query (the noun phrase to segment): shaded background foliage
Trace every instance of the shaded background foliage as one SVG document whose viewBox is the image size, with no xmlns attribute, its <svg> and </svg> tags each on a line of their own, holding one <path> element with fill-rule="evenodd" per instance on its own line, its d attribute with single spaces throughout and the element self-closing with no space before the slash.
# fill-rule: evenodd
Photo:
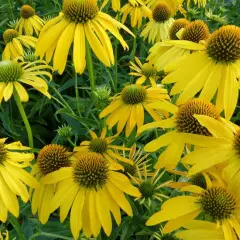
<svg viewBox="0 0 240 240">
<path fill-rule="evenodd" d="M 50 94 L 61 101 L 58 94 L 51 87 L 54 86 L 74 112 L 64 108 L 54 100 L 50 100 L 30 88 L 30 101 L 24 104 L 33 132 L 36 154 L 43 145 L 51 143 L 57 143 L 62 144 L 71 149 L 70 143 L 57 134 L 57 129 L 64 124 L 70 125 L 72 129 L 71 141 L 76 144 L 84 140 L 89 129 L 95 129 L 99 132 L 104 124 L 103 120 L 98 119 L 99 112 L 108 104 L 108 100 L 96 98 L 96 101 L 92 101 L 90 97 L 91 95 L 88 71 L 85 71 L 83 75 L 79 76 L 75 74 L 70 60 L 63 75 L 53 74 L 53 80 L 50 85 Z M 129 62 L 134 55 L 143 60 L 147 57 L 150 46 L 140 38 L 136 28 L 132 30 L 137 36 L 136 46 L 132 38 L 124 32 L 122 32 L 124 38 L 126 39 L 130 49 L 128 52 L 124 52 L 116 40 L 114 40 L 113 44 L 117 58 L 116 65 L 108 69 L 96 59 L 94 59 L 94 72 L 97 86 L 108 86 L 111 90 L 111 96 L 121 90 L 123 85 L 133 81 L 133 78 L 128 76 L 129 68 Z M 35 216 L 32 215 L 30 205 L 21 203 L 21 215 L 18 220 L 11 216 L 6 224 L 0 226 L 1 231 L 8 229 L 11 233 L 11 239 L 27 239 L 31 240 L 36 239 L 71 239 L 68 220 L 61 225 L 56 214 L 52 214 L 50 219 L 46 225 L 41 225 Z M 208 2 L 206 9 L 198 9 L 194 8 L 188 9 L 187 16 L 190 20 L 201 19 L 206 21 L 212 31 L 224 24 L 229 24 L 240 25 L 240 0 L 212 0 Z M 19 16 L 20 7 L 24 4 L 32 5 L 36 9 L 36 13 L 43 18 L 50 18 L 56 16 L 61 9 L 61 0 L 0 0 L 0 55 L 4 47 L 3 33 Z M 115 239 L 125 240 L 132 239 L 147 240 L 152 236 L 154 232 L 159 231 L 158 226 L 146 228 L 145 223 L 148 217 L 157 210 L 153 204 L 147 213 L 140 204 L 132 202 L 134 217 L 123 216 L 123 220 L 120 227 L 114 226 L 112 235 L 108 238 L 102 233 L 98 239 Z M 17 110 L 14 100 L 10 100 L 9 102 L 0 104 L 0 133 L 1 137 L 7 137 L 11 140 L 20 141 L 27 146 L 28 142 L 27 135 L 21 118 Z M 150 131 L 140 139 L 139 146 L 151 140 L 155 133 Z M 130 147 L 136 140 L 134 133 L 128 139 L 124 139 Z M 118 67 L 118 85 L 114 87 L 112 80 L 115 76 L 116 66 Z M 79 102 L 76 102 L 76 93 L 74 87 L 77 81 L 79 92 Z M 111 15 L 115 17 L 115 13 L 108 6 L 105 10 Z M 239 105 L 236 110 L 239 114 L 234 116 L 232 120 L 240 119 Z M 168 180 L 173 177 L 166 174 L 163 180 Z M 174 196 L 175 192 L 166 192 L 167 195 Z M 128 21 L 126 25 L 131 29 Z M 153 154 L 153 161 L 157 157 Z M 51 236 L 47 235 L 51 232 Z"/>
</svg>

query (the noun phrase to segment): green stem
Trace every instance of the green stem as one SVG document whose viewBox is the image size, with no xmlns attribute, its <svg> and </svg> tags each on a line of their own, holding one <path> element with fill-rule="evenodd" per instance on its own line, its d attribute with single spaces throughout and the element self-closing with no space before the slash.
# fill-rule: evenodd
<svg viewBox="0 0 240 240">
<path fill-rule="evenodd" d="M 9 7 L 12 20 L 16 19 L 15 18 L 13 13 L 11 1 L 9 0 L 8 1 Z"/>
<path fill-rule="evenodd" d="M 75 90 L 76 100 L 77 108 L 79 116 L 81 116 L 80 108 L 79 99 L 78 83 L 77 73 L 76 72 L 74 66 L 73 68 L 73 74 L 75 85 Z"/>
<path fill-rule="evenodd" d="M 71 107 L 69 105 L 58 91 L 54 86 L 51 86 L 54 91 L 64 104 L 69 111 L 73 114 L 75 114 Z"/>
<path fill-rule="evenodd" d="M 61 235 L 49 233 L 43 232 L 39 232 L 41 233 L 37 233 L 33 235 L 28 239 L 30 240 L 34 240 L 36 237 L 41 236 L 45 236 L 51 238 L 59 239 L 68 240 L 73 240 L 73 238 L 61 236 Z"/>
<path fill-rule="evenodd" d="M 86 55 L 87 65 L 89 76 L 91 90 L 94 91 L 96 88 L 96 84 L 93 68 L 92 53 L 88 42 L 86 42 Z"/>
<path fill-rule="evenodd" d="M 26 128 L 27 134 L 28 136 L 29 146 L 32 150 L 33 148 L 33 137 L 31 127 L 30 125 L 27 117 L 23 106 L 20 100 L 20 99 L 18 94 L 15 89 L 13 95 L 20 113 Z"/>
<path fill-rule="evenodd" d="M 18 239 L 20 240 L 24 240 L 25 238 L 23 233 L 21 229 L 21 227 L 18 221 L 14 216 L 10 215 L 9 217 L 9 221 L 12 225 L 16 231 L 19 237 Z"/>
<path fill-rule="evenodd" d="M 73 142 L 72 141 L 69 137 L 67 139 L 70 144 L 74 147 L 77 145 Z"/>
<path fill-rule="evenodd" d="M 137 27 L 134 27 L 133 32 L 135 36 L 135 37 L 133 41 L 133 46 L 131 55 L 131 59 L 134 60 L 135 55 L 137 46 L 136 42 L 137 44 L 137 33 L 138 33 L 137 29 L 138 31 Z"/>
</svg>

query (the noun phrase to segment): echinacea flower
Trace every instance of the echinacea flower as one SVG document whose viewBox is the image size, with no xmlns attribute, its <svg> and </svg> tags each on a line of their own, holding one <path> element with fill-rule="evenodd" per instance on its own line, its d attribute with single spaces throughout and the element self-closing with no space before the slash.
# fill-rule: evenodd
<svg viewBox="0 0 240 240">
<path fill-rule="evenodd" d="M 30 63 L 11 61 L 13 60 L 6 60 L 0 62 L 0 102 L 1 104 L 3 97 L 6 102 L 10 99 L 14 91 L 17 92 L 22 102 L 26 102 L 29 100 L 29 96 L 26 90 L 22 85 L 22 83 L 26 84 L 31 86 L 49 98 L 52 98 L 48 92 L 48 85 L 45 80 L 40 77 L 40 75 L 46 75 L 51 79 L 52 75 L 45 69 L 51 69 L 51 67 L 47 65 L 44 61 L 37 61 Z"/>
<path fill-rule="evenodd" d="M 140 85 L 145 82 L 149 79 L 150 82 L 152 86 L 156 87 L 156 81 L 159 79 L 158 72 L 151 60 L 148 60 L 150 61 L 143 64 L 141 62 L 136 56 L 135 58 L 135 62 L 138 64 L 136 64 L 131 61 L 130 62 L 130 67 L 133 71 L 128 74 L 130 75 L 139 77 L 135 83 Z"/>
<path fill-rule="evenodd" d="M 187 56 L 176 64 L 174 71 L 169 74 L 163 79 L 162 84 L 168 84 L 175 83 L 175 84 L 171 91 L 171 95 L 180 94 L 177 103 L 179 105 L 184 103 L 189 99 L 190 99 L 200 92 L 199 98 L 211 101 L 217 92 L 216 99 L 216 105 L 219 110 L 224 110 L 225 118 L 230 119 L 234 111 L 237 104 L 239 87 L 238 79 L 240 72 L 240 28 L 232 25 L 228 25 L 222 27 L 214 32 L 207 41 L 206 50 L 194 53 Z"/>
<path fill-rule="evenodd" d="M 7 29 L 3 34 L 3 39 L 5 43 L 6 46 L 2 54 L 2 59 L 5 60 L 15 59 L 16 58 L 24 55 L 24 49 L 23 47 L 30 49 L 30 47 L 35 48 L 35 43 L 36 45 L 37 40 L 35 37 L 29 36 L 24 36 L 18 33 L 16 30 L 12 29 Z"/>
<path fill-rule="evenodd" d="M 209 145 L 204 148 L 195 150 L 187 155 L 183 158 L 183 162 L 188 164 L 193 165 L 187 174 L 190 176 L 211 167 L 223 163 L 227 164 L 223 171 L 223 176 L 227 179 L 231 179 L 240 169 L 240 133 L 240 128 L 232 123 L 223 119 L 221 121 L 217 121 L 209 116 L 195 115 L 195 117 L 201 125 L 207 129 L 212 135 L 208 137 L 209 141 L 213 142 L 217 139 L 221 139 L 222 143 L 214 147 Z M 203 160 L 199 161 L 200 157 Z"/>
<path fill-rule="evenodd" d="M 58 187 L 54 197 L 51 202 L 51 206 L 52 212 L 60 206 L 60 219 L 62 223 L 67 216 L 67 215 L 70 210 L 70 226 L 74 239 L 78 239 L 80 230 L 82 229 L 86 237 L 92 236 L 97 237 L 99 234 L 102 227 L 107 236 L 110 236 L 112 229 L 112 221 L 111 212 L 118 225 L 121 223 L 121 217 L 120 208 L 130 216 L 132 216 L 132 209 L 124 193 L 132 196 L 139 197 L 140 193 L 137 188 L 131 185 L 130 180 L 124 175 L 118 172 L 113 171 L 110 167 L 107 160 L 100 154 L 92 152 L 77 154 L 75 164 L 71 167 L 63 168 L 50 174 L 43 179 L 43 182 L 47 184 L 53 184 L 58 183 Z"/>
<path fill-rule="evenodd" d="M 183 57 L 197 51 L 205 50 L 205 45 L 198 42 L 200 42 L 208 39 L 210 35 L 210 32 L 207 25 L 203 21 L 199 20 L 194 21 L 190 23 L 186 23 L 185 21 L 177 22 L 181 20 L 176 20 L 170 29 L 170 38 L 176 38 L 178 33 L 180 33 L 175 31 L 178 30 L 180 26 L 186 24 L 186 26 L 180 29 L 181 36 L 178 35 L 181 39 L 179 40 L 168 40 L 161 42 L 156 43 L 150 50 L 150 54 L 148 57 L 155 65 L 158 71 L 166 69 L 165 70 L 169 68 L 169 64 L 176 64 L 175 62 L 179 61 L 180 62 Z"/>
<path fill-rule="evenodd" d="M 116 150 L 120 150 L 129 151 L 130 149 L 125 147 L 112 144 L 112 143 L 117 137 L 118 136 L 114 136 L 106 137 L 107 131 L 106 127 L 105 129 L 104 127 L 99 138 L 94 131 L 89 131 L 89 132 L 91 136 L 91 140 L 89 141 L 84 141 L 80 143 L 80 146 L 76 146 L 73 151 L 82 153 L 87 152 L 93 152 L 101 154 L 109 163 L 112 167 L 114 167 L 119 170 L 119 169 L 123 169 L 123 168 L 116 160 L 127 163 L 131 165 L 133 164 L 132 160 L 128 158 L 122 156 L 118 153 L 116 153 Z"/>
<path fill-rule="evenodd" d="M 239 215 L 240 217 L 239 206 L 239 199 L 240 194 L 239 189 L 239 183 L 238 178 L 233 178 L 229 183 L 221 182 L 215 184 L 211 184 L 206 190 L 196 186 L 191 186 L 187 191 L 195 194 L 192 195 L 184 196 L 178 196 L 170 199 L 163 203 L 161 210 L 150 217 L 146 224 L 149 226 L 158 224 L 162 222 L 168 221 L 163 230 L 166 233 L 178 229 L 197 217 L 201 213 L 211 221 L 216 222 L 218 226 L 222 228 L 225 240 L 230 239 L 235 239 L 240 237 L 239 226 L 240 228 Z"/>
<path fill-rule="evenodd" d="M 71 153 L 68 152 L 66 148 L 60 145 L 54 144 L 49 144 L 42 148 L 39 153 L 37 158 L 37 162 L 33 169 L 32 174 L 38 179 L 40 183 L 40 187 L 34 190 L 33 190 L 31 202 L 32 213 L 35 214 L 38 212 L 38 218 L 43 225 L 48 221 L 51 211 L 51 207 L 50 202 L 54 195 L 57 185 L 55 184 L 44 184 L 41 179 L 51 173 L 62 168 L 63 167 L 67 167 L 71 166 Z"/>
<path fill-rule="evenodd" d="M 169 30 L 169 34 L 170 40 L 179 40 L 179 36 L 178 38 L 177 34 L 181 29 L 186 28 L 186 27 L 189 23 L 189 21 L 188 20 L 184 18 L 182 18 L 175 20 L 175 21 L 172 25 Z"/>
<path fill-rule="evenodd" d="M 138 129 L 140 127 L 144 124 L 145 109 L 150 115 L 153 119 L 157 120 L 161 120 L 162 118 L 161 114 L 149 107 L 148 106 L 149 103 L 158 102 L 164 102 L 170 99 L 165 88 L 154 87 L 148 88 L 140 85 L 132 84 L 123 88 L 120 94 L 115 95 L 112 102 L 100 113 L 99 117 L 102 118 L 108 115 L 106 123 L 110 129 L 117 124 L 117 133 L 121 133 L 126 125 L 126 136 L 129 136 L 136 125 Z"/>
<path fill-rule="evenodd" d="M 169 30 L 174 21 L 172 17 L 175 13 L 171 7 L 168 3 L 163 2 L 159 1 L 161 2 L 157 2 L 152 11 L 152 14 L 150 22 L 148 22 L 143 30 L 140 35 L 141 36 L 145 39 L 148 38 L 148 42 L 151 43 L 159 42 L 165 40 L 169 39 Z"/>
<path fill-rule="evenodd" d="M 36 55 L 42 58 L 46 55 L 46 61 L 49 62 L 53 58 L 53 68 L 61 74 L 62 74 L 65 68 L 70 48 L 73 42 L 73 61 L 76 72 L 82 74 L 86 65 L 86 44 L 89 45 L 99 60 L 105 65 L 109 67 L 114 63 L 114 58 L 112 46 L 110 39 L 107 33 L 107 30 L 115 36 L 121 43 L 124 49 L 128 49 L 128 46 L 120 34 L 118 29 L 121 28 L 133 35 L 129 29 L 119 22 L 117 21 L 107 14 L 100 11 L 95 0 L 65 0 L 63 3 L 63 10 L 59 15 L 51 20 L 43 27 L 36 46 Z"/>
<path fill-rule="evenodd" d="M 135 201 L 139 201 L 140 204 L 146 204 L 149 208 L 152 204 L 152 201 L 157 201 L 162 202 L 163 200 L 169 198 L 162 192 L 162 188 L 163 188 L 168 185 L 171 181 L 166 181 L 162 183 L 160 183 L 160 179 L 161 179 L 165 172 L 160 173 L 160 170 L 155 170 L 155 172 L 150 177 L 148 173 L 146 164 L 143 165 L 143 170 L 141 173 L 137 167 L 137 176 L 131 176 L 131 179 L 134 185 L 136 185 L 139 190 L 141 194 L 141 196 L 135 199 Z"/>
<path fill-rule="evenodd" d="M 187 144 L 196 145 L 200 147 L 204 147 L 210 146 L 215 147 L 225 141 L 215 138 L 210 138 L 211 133 L 204 127 L 194 118 L 194 114 L 200 114 L 212 117 L 217 120 L 216 121 L 220 119 L 220 115 L 215 106 L 209 102 L 199 99 L 193 99 L 188 101 L 184 104 L 179 107 L 173 104 L 165 102 L 163 103 L 153 103 L 148 106 L 154 109 L 163 109 L 175 115 L 164 120 L 149 123 L 139 128 L 138 133 L 141 133 L 146 130 L 159 127 L 165 129 L 171 129 L 156 139 L 150 142 L 145 146 L 144 150 L 147 152 L 154 152 L 161 148 L 167 146 L 167 147 L 158 158 L 158 162 L 156 163 L 155 168 L 161 168 L 174 169 L 177 165 L 182 155 Z"/>
<path fill-rule="evenodd" d="M 133 27 L 137 26 L 139 29 L 142 25 L 142 21 L 144 17 L 146 17 L 150 18 L 151 16 L 151 10 L 140 0 L 129 0 L 121 9 L 122 19 L 122 23 L 124 24 L 126 20 L 128 15 L 130 15 L 131 19 L 131 26 Z"/>
<path fill-rule="evenodd" d="M 31 6 L 27 5 L 23 5 L 20 10 L 20 15 L 21 17 L 17 23 L 16 28 L 16 29 L 20 34 L 33 35 L 34 33 L 35 32 L 38 37 L 39 33 L 44 25 L 45 23 L 40 17 L 35 14 L 35 11 Z"/>
<path fill-rule="evenodd" d="M 0 220 L 5 223 L 8 217 L 8 211 L 12 214 L 17 218 L 19 215 L 19 205 L 17 197 L 18 196 L 26 203 L 29 199 L 29 195 L 28 190 L 26 186 L 27 185 L 33 188 L 38 188 L 39 186 L 38 182 L 33 178 L 31 174 L 27 172 L 24 168 L 30 166 L 30 162 L 35 158 L 33 153 L 26 153 L 31 148 L 23 146 L 20 142 L 14 142 L 9 144 L 5 143 L 6 138 L 1 138 L 0 141 L 0 187 Z"/>
</svg>

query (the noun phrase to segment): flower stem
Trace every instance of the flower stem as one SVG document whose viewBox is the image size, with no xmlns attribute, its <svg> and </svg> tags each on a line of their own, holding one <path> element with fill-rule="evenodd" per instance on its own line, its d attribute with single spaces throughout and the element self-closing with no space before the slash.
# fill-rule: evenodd
<svg viewBox="0 0 240 240">
<path fill-rule="evenodd" d="M 14 88 L 14 94 L 13 92 L 14 98 L 16 103 L 22 118 L 25 125 L 28 137 L 29 145 L 30 148 L 33 149 L 33 137 L 31 127 L 30 125 L 27 117 L 23 106 L 21 102 L 18 94 Z"/>
<path fill-rule="evenodd" d="M 77 74 L 74 67 L 73 68 L 73 74 L 75 85 L 75 92 L 76 100 L 77 108 L 79 116 L 81 116 L 79 101 L 79 96 L 78 85 L 78 81 Z"/>
<path fill-rule="evenodd" d="M 25 238 L 20 225 L 18 221 L 18 219 L 11 215 L 9 217 L 9 221 L 14 228 L 17 233 L 19 238 L 17 239 L 21 240 L 24 240 Z"/>
<path fill-rule="evenodd" d="M 133 40 L 133 46 L 131 55 L 131 59 L 134 60 L 135 55 L 137 46 L 136 42 L 137 44 L 137 33 L 138 33 L 137 29 L 138 31 L 137 27 L 134 27 L 133 32 L 135 36 L 135 38 Z"/>
<path fill-rule="evenodd" d="M 73 142 L 72 141 L 69 137 L 67 139 L 70 144 L 74 147 L 76 147 L 76 144 Z"/>
<path fill-rule="evenodd" d="M 87 65 L 89 76 L 91 90 L 94 91 L 96 88 L 95 76 L 94 75 L 93 69 L 92 54 L 90 47 L 88 42 L 86 42 L 86 55 Z"/>
</svg>

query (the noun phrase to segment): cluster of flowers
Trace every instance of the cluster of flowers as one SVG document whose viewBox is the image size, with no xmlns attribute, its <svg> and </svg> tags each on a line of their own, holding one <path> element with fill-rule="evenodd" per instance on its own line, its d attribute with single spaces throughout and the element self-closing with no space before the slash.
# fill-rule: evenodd
<svg viewBox="0 0 240 240">
<path fill-rule="evenodd" d="M 176 11 L 185 14 L 181 0 L 130 0 L 121 9 L 119 0 L 112 0 L 112 8 L 122 14 L 122 24 L 102 11 L 109 1 L 104 0 L 99 10 L 96 0 L 64 0 L 62 12 L 46 23 L 36 15 L 32 7 L 25 5 L 21 8 L 21 18 L 14 29 L 9 29 L 4 32 L 3 37 L 6 44 L 0 64 L 0 100 L 8 101 L 13 94 L 16 102 L 29 100 L 28 94 L 22 83 L 30 85 L 49 98 L 47 78 L 52 79 L 51 70 L 64 73 L 70 49 L 73 43 L 73 62 L 76 72 L 82 74 L 86 66 L 86 61 L 91 49 L 98 59 L 108 67 L 114 64 L 114 54 L 107 30 L 118 39 L 125 50 L 129 48 L 119 32 L 119 27 L 134 36 L 132 32 L 123 24 L 130 14 L 132 27 L 141 27 L 143 18 L 149 18 L 149 22 L 144 26 L 141 36 L 153 45 L 146 63 L 142 64 L 139 59 L 135 58 L 136 64 L 130 61 L 131 75 L 138 77 L 135 84 L 126 85 L 122 91 L 113 97 L 111 103 L 100 113 L 99 118 L 105 118 L 107 127 L 102 130 L 100 136 L 90 130 L 91 140 L 82 142 L 70 152 L 64 147 L 53 143 L 41 149 L 34 165 L 32 161 L 35 157 L 30 147 L 25 147 L 19 142 L 7 144 L 5 139 L 0 139 L 0 220 L 5 223 L 9 212 L 15 216 L 19 216 L 18 195 L 24 203 L 30 200 L 33 214 L 38 213 L 38 218 L 43 225 L 47 222 L 51 213 L 58 209 L 61 223 L 70 215 L 70 226 L 74 239 L 78 239 L 81 229 L 86 237 L 98 236 L 102 228 L 108 237 L 112 231 L 112 215 L 117 225 L 121 224 L 121 209 L 129 216 L 133 215 L 132 208 L 126 195 L 132 196 L 141 203 L 151 205 L 152 200 L 164 201 L 160 211 L 151 216 L 145 225 L 150 226 L 165 222 L 161 236 L 172 236 L 171 239 L 236 240 L 240 238 L 239 184 L 240 180 L 240 128 L 230 121 L 237 105 L 240 70 L 240 28 L 232 25 L 223 26 L 210 34 L 207 24 L 200 20 L 190 22 L 184 18 L 175 20 Z M 161 152 L 152 172 L 152 159 L 150 159 L 134 146 L 130 148 L 111 144 L 120 134 L 141 136 L 144 131 L 160 127 L 163 133 L 144 147 L 145 152 Z M 165 171 L 183 177 L 184 182 L 159 182 Z M 161 193 L 161 188 L 172 188 L 179 189 L 179 196 L 169 198 Z M 35 48 L 34 61 L 26 60 L 23 48 Z M 109 129 L 116 129 L 117 134 L 107 137 Z M 150 123 L 146 123 L 146 114 L 154 120 Z M 195 1 L 202 7 L 207 1 Z M 171 88 L 170 95 L 165 87 L 170 84 Z M 152 86 L 144 85 L 148 80 Z M 31 167 L 30 173 L 24 169 Z"/>
</svg>

